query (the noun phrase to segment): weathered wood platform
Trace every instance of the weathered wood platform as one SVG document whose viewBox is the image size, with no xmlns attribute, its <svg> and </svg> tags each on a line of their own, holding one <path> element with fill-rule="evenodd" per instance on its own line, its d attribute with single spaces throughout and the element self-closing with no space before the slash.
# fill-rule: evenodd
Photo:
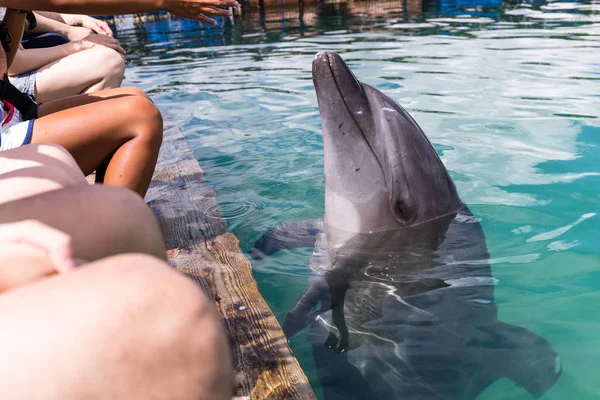
<svg viewBox="0 0 600 400">
<path fill-rule="evenodd" d="M 178 129 L 172 125 L 166 129 L 157 167 L 146 200 L 159 219 L 165 237 L 170 264 L 179 271 L 187 275 L 199 285 L 215 303 L 223 320 L 231 345 L 235 369 L 234 396 L 253 399 L 315 399 L 314 394 L 303 371 L 291 351 L 278 322 L 259 292 L 251 271 L 251 265 L 239 247 L 237 238 L 227 231 L 226 220 L 214 217 L 218 208 L 215 194 L 205 183 L 203 172 Z"/>
</svg>

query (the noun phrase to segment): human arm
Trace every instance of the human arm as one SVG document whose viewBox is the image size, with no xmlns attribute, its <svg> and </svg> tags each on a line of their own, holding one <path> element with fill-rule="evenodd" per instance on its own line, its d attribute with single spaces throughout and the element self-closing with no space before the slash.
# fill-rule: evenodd
<svg viewBox="0 0 600 400">
<path fill-rule="evenodd" d="M 21 48 L 17 53 L 8 71 L 11 76 L 17 75 L 38 69 L 60 59 L 75 53 L 97 46 L 103 46 L 111 48 L 120 53 L 125 54 L 118 41 L 115 39 L 105 35 L 90 34 L 83 39 L 57 46 L 46 48 L 25 49 Z"/>
<path fill-rule="evenodd" d="M 4 65 L 10 67 L 17 52 L 22 37 L 25 19 L 25 14 L 17 12 L 18 11 L 9 8 L 6 12 L 2 25 L 10 34 L 11 40 L 9 44 L 9 50 L 5 52 L 5 48 L 1 49 L 5 56 L 6 64 Z M 6 68 L 1 71 L 2 75 L 6 72 Z"/>
<path fill-rule="evenodd" d="M 75 27 L 48 17 L 43 14 L 35 12 L 37 24 L 36 28 L 31 31 L 37 33 L 55 32 L 63 35 L 70 41 L 74 41 L 79 40 L 87 36 L 91 33 L 91 30 L 83 27 Z"/>
<path fill-rule="evenodd" d="M 47 11 L 39 11 L 35 11 L 36 16 L 41 15 L 45 17 L 64 24 L 68 24 L 63 17 L 63 15 L 59 13 L 55 12 Z"/>
<path fill-rule="evenodd" d="M 62 13 L 76 14 L 78 13 L 87 14 L 108 15 L 131 14 L 163 10 L 184 18 L 194 19 L 213 24 L 217 23 L 206 15 L 231 16 L 231 11 L 217 7 L 239 7 L 237 0 L 0 0 L 0 6 L 9 8 L 35 10 L 54 11 Z"/>
<path fill-rule="evenodd" d="M 49 48 L 31 49 L 24 49 L 21 47 L 14 58 L 8 70 L 9 75 L 13 76 L 22 74 L 31 71 L 36 70 L 55 61 L 71 54 L 75 53 L 74 47 L 69 43 Z"/>
<path fill-rule="evenodd" d="M 79 14 L 60 14 L 63 19 L 65 23 L 73 27 L 79 26 L 90 30 L 98 34 L 104 34 L 109 36 L 113 36 L 113 32 L 110 27 L 107 23 L 101 20 L 91 17 L 87 15 Z"/>
<path fill-rule="evenodd" d="M 36 11 L 36 16 L 41 15 L 56 22 L 64 24 L 71 27 L 81 27 L 86 28 L 98 34 L 105 34 L 109 36 L 113 36 L 113 33 L 108 24 L 101 20 L 82 14 L 63 14 L 45 11 Z"/>
</svg>

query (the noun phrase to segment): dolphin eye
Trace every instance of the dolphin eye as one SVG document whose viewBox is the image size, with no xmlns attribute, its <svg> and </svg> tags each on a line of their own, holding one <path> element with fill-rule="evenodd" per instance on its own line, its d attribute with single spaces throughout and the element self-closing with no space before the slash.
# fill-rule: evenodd
<svg viewBox="0 0 600 400">
<path fill-rule="evenodd" d="M 417 216 L 415 211 L 411 210 L 410 205 L 406 204 L 401 201 L 397 201 L 396 204 L 395 210 L 397 218 L 402 222 L 406 224 L 409 224 L 413 222 Z"/>
<path fill-rule="evenodd" d="M 406 221 L 406 217 L 402 202 L 398 201 L 396 204 L 396 214 L 404 221 Z"/>
</svg>

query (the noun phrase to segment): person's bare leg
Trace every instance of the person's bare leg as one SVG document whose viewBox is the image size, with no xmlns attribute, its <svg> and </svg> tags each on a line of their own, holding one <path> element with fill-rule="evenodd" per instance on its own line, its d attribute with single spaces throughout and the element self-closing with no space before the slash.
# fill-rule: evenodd
<svg viewBox="0 0 600 400">
<path fill-rule="evenodd" d="M 87 94 L 77 95 L 67 97 L 57 100 L 44 103 L 39 105 L 38 115 L 41 117 L 57 112 L 88 104 L 94 103 L 110 99 L 114 99 L 132 96 L 142 97 L 150 101 L 152 101 L 146 93 L 140 89 L 133 87 L 122 87 L 124 88 L 109 89 Z"/>
<path fill-rule="evenodd" d="M 39 145 L 29 145 L 10 150 L 0 152 L 0 204 L 36 195 L 45 192 L 79 184 L 87 183 L 83 174 L 70 154 L 64 148 L 50 144 L 41 144 Z"/>
<path fill-rule="evenodd" d="M 154 215 L 141 198 L 133 192 L 124 189 L 99 185 L 90 185 L 86 183 L 56 190 L 0 205 L 0 223 L 7 223 L 25 220 L 36 220 L 71 235 L 74 258 L 86 261 L 93 261 L 112 255 L 134 252 L 148 254 L 166 260 L 166 255 L 162 233 Z"/>
<path fill-rule="evenodd" d="M 43 103 L 83 93 L 90 93 L 107 89 L 118 88 L 121 84 L 124 77 L 125 65 L 123 57 L 113 49 L 99 46 L 81 52 L 70 55 L 39 69 L 36 78 L 36 101 Z"/>
<path fill-rule="evenodd" d="M 144 196 L 149 186 L 157 159 L 162 139 L 163 124 L 161 114 L 151 101 L 139 96 L 125 96 L 118 98 L 108 99 L 45 115 L 35 121 L 32 136 L 32 143 L 54 143 L 65 147 L 74 157 L 84 174 L 89 174 L 108 160 L 104 181 L 105 184 L 119 186 L 131 189 Z M 90 94 L 82 99 L 95 99 Z"/>
<path fill-rule="evenodd" d="M 232 383 L 231 362 L 225 335 L 213 305 L 195 284 L 185 277 L 169 269 L 167 264 L 149 256 L 122 255 L 95 262 L 68 273 L 44 278 L 0 295 L 0 317 L 2 326 L 11 328 L 0 330 L 0 398 L 16 400 L 26 399 L 67 400 L 73 399 L 182 400 L 230 400 Z"/>
</svg>

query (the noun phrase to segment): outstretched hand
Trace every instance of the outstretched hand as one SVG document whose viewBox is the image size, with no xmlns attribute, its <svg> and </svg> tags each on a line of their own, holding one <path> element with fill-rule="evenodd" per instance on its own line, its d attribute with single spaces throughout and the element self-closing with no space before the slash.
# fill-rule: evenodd
<svg viewBox="0 0 600 400">
<path fill-rule="evenodd" d="M 166 11 L 181 17 L 198 20 L 212 25 L 216 24 L 216 21 L 208 16 L 223 16 L 228 17 L 232 15 L 231 11 L 226 8 L 232 7 L 238 7 L 239 3 L 235 0 L 166 0 L 165 12 Z"/>
</svg>

